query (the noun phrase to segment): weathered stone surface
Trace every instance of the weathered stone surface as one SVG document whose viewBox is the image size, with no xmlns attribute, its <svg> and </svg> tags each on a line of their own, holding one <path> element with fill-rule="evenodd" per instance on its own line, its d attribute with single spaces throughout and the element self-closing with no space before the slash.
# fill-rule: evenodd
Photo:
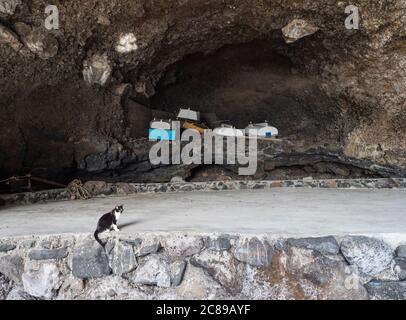
<svg viewBox="0 0 406 320">
<path fill-rule="evenodd" d="M 24 261 L 22 257 L 17 255 L 9 255 L 1 257 L 0 258 L 0 272 L 4 275 L 9 279 L 14 281 L 17 282 L 21 281 L 21 277 L 23 272 L 24 266 Z"/>
<path fill-rule="evenodd" d="M 406 259 L 406 245 L 401 245 L 396 248 L 396 255 L 397 257 Z"/>
<path fill-rule="evenodd" d="M 193 256 L 190 260 L 191 264 L 197 267 L 200 267 L 204 269 L 217 281 L 228 291 L 232 294 L 238 294 L 242 289 L 242 281 L 244 277 L 243 270 L 244 270 L 243 265 L 234 259 L 233 255 L 226 251 L 220 252 L 204 251 L 198 255 Z"/>
<path fill-rule="evenodd" d="M 72 269 L 73 275 L 79 278 L 95 278 L 105 276 L 110 274 L 111 270 L 109 266 L 109 262 L 108 257 L 103 248 L 95 241 L 85 241 L 76 245 L 73 251 L 72 258 Z"/>
<path fill-rule="evenodd" d="M 28 25 L 24 25 L 20 23 L 16 28 L 17 31 L 23 42 L 28 49 L 42 59 L 48 59 L 54 57 L 58 52 L 58 42 L 56 38 L 49 32 L 44 28 L 32 28 Z"/>
<path fill-rule="evenodd" d="M 172 236 L 167 236 L 162 244 L 168 254 L 169 255 L 177 257 L 181 256 L 185 257 L 193 255 L 199 253 L 202 249 L 204 245 L 202 238 L 198 236 L 184 235 L 176 235 Z"/>
<path fill-rule="evenodd" d="M 390 246 L 381 240 L 363 236 L 346 236 L 342 241 L 340 245 L 341 252 L 349 263 L 357 266 L 362 273 L 373 276 L 387 268 L 393 259 L 394 253 Z"/>
<path fill-rule="evenodd" d="M 107 195 L 112 193 L 113 191 L 110 184 L 109 184 L 104 181 L 87 181 L 84 185 L 85 188 L 91 192 L 91 194 L 96 195 L 102 194 Z"/>
<path fill-rule="evenodd" d="M 67 248 L 60 248 L 58 249 L 35 249 L 30 251 L 28 255 L 30 259 L 35 260 L 53 260 L 62 259 L 66 257 L 67 255 Z"/>
<path fill-rule="evenodd" d="M 97 84 L 102 86 L 106 84 L 110 77 L 112 72 L 112 68 L 108 57 L 106 53 L 102 54 L 96 54 L 91 57 L 83 62 L 83 77 L 86 82 L 91 85 L 93 84 Z"/>
<path fill-rule="evenodd" d="M 204 239 L 204 243 L 206 248 L 213 251 L 221 251 L 228 250 L 232 247 L 231 246 L 230 238 L 229 238 L 225 236 L 221 236 L 217 238 L 214 238 L 208 237 Z"/>
<path fill-rule="evenodd" d="M 5 300 L 5 299 L 12 288 L 12 284 L 11 280 L 7 278 L 2 274 L 0 274 L 0 300 Z"/>
<path fill-rule="evenodd" d="M 240 240 L 236 243 L 234 251 L 234 255 L 236 259 L 242 262 L 245 262 L 251 265 L 259 267 L 265 266 L 269 266 L 272 262 L 273 250 L 271 246 L 268 241 L 261 241 L 257 238 L 253 238 L 249 239 Z"/>
<path fill-rule="evenodd" d="M 217 282 L 210 276 L 207 273 L 204 269 L 189 264 L 184 275 L 184 279 L 180 285 L 176 289 L 180 297 L 187 299 L 200 299 L 198 300 L 212 299 L 216 297 L 221 297 L 224 291 L 221 287 L 219 283 Z"/>
<path fill-rule="evenodd" d="M 137 254 L 137 256 L 141 257 L 144 256 L 149 255 L 147 254 L 157 253 L 161 247 L 161 245 L 160 243 L 157 243 L 153 244 L 145 246 L 142 247 Z"/>
<path fill-rule="evenodd" d="M 406 280 L 406 259 L 400 258 L 396 258 L 395 261 L 394 271 L 397 275 L 400 280 Z"/>
<path fill-rule="evenodd" d="M 127 33 L 125 34 L 121 34 L 119 38 L 118 44 L 116 45 L 115 50 L 119 53 L 123 53 L 121 54 L 127 53 L 138 50 L 137 40 L 134 34 L 132 33 Z"/>
<path fill-rule="evenodd" d="M 122 241 L 129 244 L 134 247 L 135 247 L 139 246 L 142 242 L 142 239 L 138 238 L 134 238 L 136 239 L 123 239 Z"/>
<path fill-rule="evenodd" d="M 291 238 L 286 241 L 292 246 L 294 246 L 318 251 L 324 254 L 338 254 L 340 248 L 335 238 L 331 236 L 326 237 L 304 238 L 295 239 Z"/>
<path fill-rule="evenodd" d="M 386 281 L 388 282 L 371 281 L 365 285 L 369 295 L 370 299 L 379 300 L 406 300 L 406 281 Z"/>
<path fill-rule="evenodd" d="M 120 242 L 120 241 L 116 239 L 112 241 L 109 241 L 106 247 L 106 251 L 108 255 L 109 259 L 109 264 L 114 274 L 118 275 L 122 275 L 133 270 L 137 265 L 137 261 L 135 256 L 134 251 L 132 246 L 128 244 Z"/>
<path fill-rule="evenodd" d="M 171 273 L 171 286 L 176 287 L 180 285 L 183 279 L 184 274 L 186 269 L 187 263 L 186 261 L 177 261 L 173 263 L 172 263 L 170 267 Z"/>
<path fill-rule="evenodd" d="M 23 44 L 19 41 L 18 37 L 15 33 L 4 26 L 0 25 L 0 44 L 8 44 L 13 50 L 18 51 L 23 47 Z"/>
<path fill-rule="evenodd" d="M 8 15 L 13 15 L 17 7 L 18 6 L 22 4 L 21 0 L 0 0 L 0 12 L 5 14 Z"/>
<path fill-rule="evenodd" d="M 247 268 L 248 275 L 244 285 L 243 293 L 255 299 L 335 299 L 346 299 L 355 300 L 367 298 L 367 294 L 359 275 L 356 267 L 348 266 L 344 261 L 336 260 L 334 256 L 322 254 L 318 251 L 295 247 L 291 247 L 287 250 L 275 252 L 271 266 L 254 270 Z"/>
<path fill-rule="evenodd" d="M 104 154 L 95 154 L 93 155 L 89 155 L 89 156 L 85 158 L 86 166 L 86 170 L 90 172 L 95 172 L 100 171 L 107 168 L 107 162 L 106 155 Z"/>
<path fill-rule="evenodd" d="M 16 247 L 16 245 L 15 244 L 7 243 L 0 243 L 0 252 L 6 252 L 14 250 Z"/>
<path fill-rule="evenodd" d="M 313 25 L 307 21 L 302 19 L 295 19 L 292 21 L 282 29 L 282 32 L 286 43 L 292 43 L 302 38 L 313 34 L 319 30 L 319 28 Z"/>
<path fill-rule="evenodd" d="M 13 288 L 9 293 L 7 296 L 6 300 L 37 300 L 39 299 L 35 297 L 30 295 L 23 290 L 25 289 L 21 286 L 20 285 L 13 287 Z"/>
<path fill-rule="evenodd" d="M 49 299 L 53 298 L 58 290 L 62 283 L 62 277 L 60 272 L 56 264 L 50 263 L 45 263 L 40 265 L 39 269 L 33 269 L 31 268 L 22 275 L 22 280 L 25 291 L 29 294 L 36 297 L 41 298 Z"/>
<path fill-rule="evenodd" d="M 168 261 L 161 255 L 156 254 L 152 254 L 142 259 L 142 260 L 136 270 L 125 275 L 126 278 L 130 281 L 136 284 L 146 285 L 150 285 L 162 287 L 171 287 L 171 282 L 170 267 Z"/>
</svg>

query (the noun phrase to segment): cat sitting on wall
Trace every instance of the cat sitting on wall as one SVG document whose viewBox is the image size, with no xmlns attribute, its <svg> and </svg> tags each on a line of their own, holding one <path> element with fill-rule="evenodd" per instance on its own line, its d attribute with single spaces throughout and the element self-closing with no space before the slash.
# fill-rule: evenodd
<svg viewBox="0 0 406 320">
<path fill-rule="evenodd" d="M 94 236 L 97 242 L 103 247 L 104 247 L 106 243 L 103 243 L 98 236 L 100 233 L 113 230 L 117 232 L 119 231 L 117 224 L 121 214 L 124 210 L 122 205 L 117 205 L 113 210 L 109 212 L 104 214 L 99 220 L 97 224 L 97 227 L 94 233 Z"/>
</svg>

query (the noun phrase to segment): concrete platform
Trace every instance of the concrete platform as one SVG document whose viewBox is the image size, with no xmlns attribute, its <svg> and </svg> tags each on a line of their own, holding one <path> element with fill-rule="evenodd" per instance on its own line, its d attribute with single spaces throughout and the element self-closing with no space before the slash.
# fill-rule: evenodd
<svg viewBox="0 0 406 320">
<path fill-rule="evenodd" d="M 4 208 L 0 209 L 0 237 L 28 235 L 93 232 L 99 217 L 117 204 L 123 204 L 126 209 L 118 225 L 124 233 L 150 232 L 170 232 L 181 231 L 211 233 L 211 232 L 256 234 L 319 235 L 398 233 L 406 233 L 406 190 L 334 189 L 282 189 L 208 192 L 143 194 L 120 197 L 95 198 L 87 201 L 65 201 Z"/>
</svg>

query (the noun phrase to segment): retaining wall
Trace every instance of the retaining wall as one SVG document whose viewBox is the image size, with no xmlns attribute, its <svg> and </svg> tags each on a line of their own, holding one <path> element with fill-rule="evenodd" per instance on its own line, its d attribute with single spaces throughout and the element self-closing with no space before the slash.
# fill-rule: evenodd
<svg viewBox="0 0 406 320">
<path fill-rule="evenodd" d="M 68 235 L 34 236 L 0 239 L 0 299 L 406 299 L 406 235 L 366 236 L 330 236 L 315 238 L 288 238 L 281 236 L 260 235 L 256 236 L 182 233 L 160 234 L 145 233 L 133 235 L 112 233 L 103 235 L 102 239 L 107 243 L 104 250 L 90 235 Z"/>
</svg>

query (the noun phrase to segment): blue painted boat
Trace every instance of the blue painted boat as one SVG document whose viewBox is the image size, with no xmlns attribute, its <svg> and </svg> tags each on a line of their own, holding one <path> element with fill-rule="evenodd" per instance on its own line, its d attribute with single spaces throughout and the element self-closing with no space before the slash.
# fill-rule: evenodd
<svg viewBox="0 0 406 320">
<path fill-rule="evenodd" d="M 163 140 L 168 141 L 174 141 L 176 138 L 176 130 L 160 129 L 156 129 L 150 128 L 149 131 L 148 137 L 150 141 L 159 141 Z"/>
</svg>

